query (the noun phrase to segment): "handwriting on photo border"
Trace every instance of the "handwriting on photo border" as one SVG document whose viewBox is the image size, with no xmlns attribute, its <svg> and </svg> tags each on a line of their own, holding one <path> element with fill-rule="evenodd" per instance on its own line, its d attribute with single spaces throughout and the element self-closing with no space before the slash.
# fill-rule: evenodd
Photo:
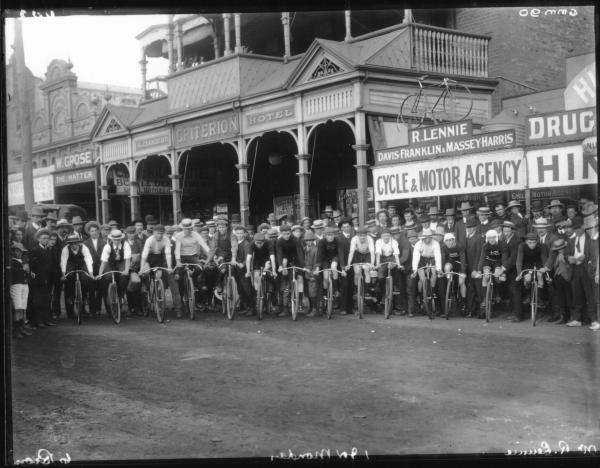
<svg viewBox="0 0 600 468">
<path fill-rule="evenodd" d="M 49 451 L 45 449 L 39 449 L 35 457 L 35 458 L 28 457 L 23 459 L 19 459 L 14 462 L 15 465 L 30 465 L 34 464 L 39 465 L 47 465 L 52 463 L 69 464 L 71 460 L 69 454 L 65 452 L 65 456 L 61 457 L 57 460 L 54 459 L 54 454 Z"/>
<path fill-rule="evenodd" d="M 518 455 L 516 456 L 525 455 L 563 455 L 571 453 L 571 448 L 567 442 L 563 440 L 560 440 L 554 450 L 552 448 L 546 441 L 542 441 L 539 447 L 531 448 L 527 449 L 523 448 L 516 449 L 507 449 L 506 455 Z M 588 445 L 584 444 L 580 444 L 572 450 L 574 452 L 586 455 L 597 455 L 597 447 L 593 444 Z"/>
<path fill-rule="evenodd" d="M 328 448 L 319 450 L 312 452 L 294 453 L 290 448 L 287 453 L 281 451 L 279 455 L 271 455 L 271 462 L 277 459 L 296 460 L 329 459 L 336 456 L 340 459 L 350 459 L 354 460 L 356 456 L 361 457 L 363 456 L 356 447 L 352 447 L 350 452 L 335 450 L 335 453 Z M 369 459 L 368 451 L 364 449 L 364 456 Z"/>
<path fill-rule="evenodd" d="M 523 8 L 519 10 L 519 16 L 524 17 L 531 17 L 535 18 L 547 16 L 569 16 L 573 17 L 578 15 L 578 12 L 576 8 L 546 8 L 542 9 L 538 8 Z"/>
</svg>

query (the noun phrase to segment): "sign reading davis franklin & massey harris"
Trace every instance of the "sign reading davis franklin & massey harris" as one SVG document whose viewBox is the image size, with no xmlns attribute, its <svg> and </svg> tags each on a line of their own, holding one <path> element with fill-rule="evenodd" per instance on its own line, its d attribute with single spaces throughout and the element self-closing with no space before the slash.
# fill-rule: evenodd
<svg viewBox="0 0 600 468">
<path fill-rule="evenodd" d="M 409 145 L 382 149 L 375 152 L 375 165 L 384 165 L 395 164 L 407 161 L 420 160 L 442 157 L 449 157 L 461 154 L 477 153 L 514 147 L 516 142 L 514 129 L 473 135 L 472 121 L 462 121 L 435 126 L 432 126 L 409 130 Z"/>
<path fill-rule="evenodd" d="M 522 149 L 511 150 L 497 151 L 464 156 L 447 158 L 443 161 L 435 160 L 409 162 L 392 166 L 381 166 L 373 169 L 373 177 L 376 201 L 381 201 L 436 196 L 457 195 L 465 193 L 471 193 L 525 189 L 525 163 Z"/>
<path fill-rule="evenodd" d="M 179 124 L 175 126 L 175 145 L 177 148 L 201 145 L 210 142 L 218 141 L 222 139 L 239 135 L 240 131 L 239 120 L 239 113 L 227 113 L 209 117 L 197 119 L 192 121 Z"/>
</svg>

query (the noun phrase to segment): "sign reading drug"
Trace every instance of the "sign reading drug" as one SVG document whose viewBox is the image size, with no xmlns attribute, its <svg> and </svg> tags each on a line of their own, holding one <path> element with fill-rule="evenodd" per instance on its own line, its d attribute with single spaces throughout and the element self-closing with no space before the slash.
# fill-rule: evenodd
<svg viewBox="0 0 600 468">
<path fill-rule="evenodd" d="M 545 144 L 558 142 L 583 140 L 587 136 L 592 135 L 594 127 L 596 123 L 596 107 L 563 112 L 556 112 L 531 116 L 527 120 L 527 144 Z"/>
<path fill-rule="evenodd" d="M 529 184 L 529 188 L 540 188 L 587 184 L 597 184 L 597 155 L 584 153 L 581 145 L 559 147 L 545 148 L 528 151 L 526 156 Z"/>
<path fill-rule="evenodd" d="M 464 193 L 472 193 L 523 189 L 525 185 L 525 164 L 522 150 L 512 150 L 491 152 L 480 154 L 433 160 L 406 163 L 400 165 L 377 167 L 373 169 L 373 176 L 376 201 L 384 201 L 435 196 L 458 195 Z"/>
</svg>

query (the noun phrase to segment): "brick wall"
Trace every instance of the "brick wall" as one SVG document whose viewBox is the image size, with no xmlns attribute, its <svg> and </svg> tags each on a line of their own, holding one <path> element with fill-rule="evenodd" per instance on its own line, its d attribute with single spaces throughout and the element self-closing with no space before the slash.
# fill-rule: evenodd
<svg viewBox="0 0 600 468">
<path fill-rule="evenodd" d="M 545 13 L 550 8 L 540 7 L 539 17 L 519 15 L 521 8 L 487 8 L 457 9 L 456 14 L 456 30 L 491 36 L 488 54 L 490 78 L 501 76 L 518 82 L 528 86 L 519 85 L 502 79 L 492 98 L 492 110 L 494 115 L 500 111 L 502 98 L 534 91 L 528 85 L 539 90 L 552 89 L 566 86 L 565 69 L 565 60 L 567 56 L 594 51 L 594 25 L 593 6 L 578 6 L 576 16 Z"/>
</svg>

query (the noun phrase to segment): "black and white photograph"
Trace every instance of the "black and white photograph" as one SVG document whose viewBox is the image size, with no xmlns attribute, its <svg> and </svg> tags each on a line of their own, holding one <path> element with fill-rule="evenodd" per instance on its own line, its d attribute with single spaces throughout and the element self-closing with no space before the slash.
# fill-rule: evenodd
<svg viewBox="0 0 600 468">
<path fill-rule="evenodd" d="M 437 6 L 397 2 L 296 5 L 290 1 L 269 7 L 197 5 L 196 9 L 92 9 L 3 9 L 3 206 L 6 465 L 171 461 L 280 463 L 292 460 L 365 464 L 418 457 L 479 456 L 481 461 L 593 461 L 600 453 L 600 332 L 596 77 L 598 12 L 593 3 L 563 6 L 550 4 Z"/>
</svg>

